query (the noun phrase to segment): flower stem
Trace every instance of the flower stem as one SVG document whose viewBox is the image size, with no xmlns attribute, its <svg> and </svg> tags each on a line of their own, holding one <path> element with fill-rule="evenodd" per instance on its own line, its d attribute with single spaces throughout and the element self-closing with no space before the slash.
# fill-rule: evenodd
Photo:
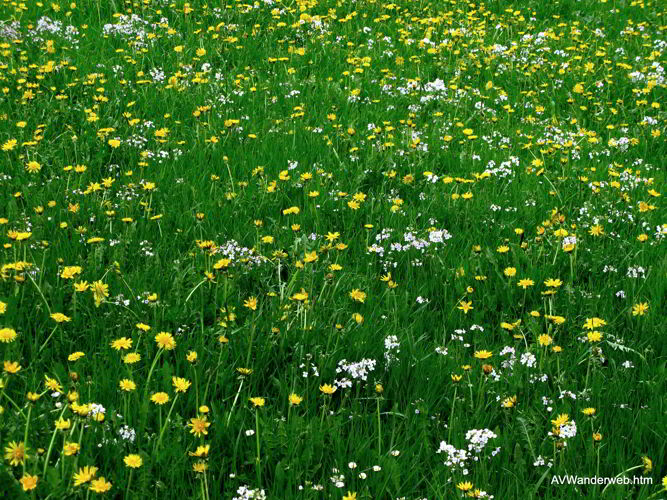
<svg viewBox="0 0 667 500">
<path fill-rule="evenodd" d="M 172 412 L 178 398 L 179 394 L 177 393 L 175 396 L 167 416 L 165 420 L 164 424 L 161 428 L 160 434 L 157 442 L 153 451 L 153 453 L 157 452 L 161 443 L 164 433 L 169 422 L 170 416 Z"/>
</svg>

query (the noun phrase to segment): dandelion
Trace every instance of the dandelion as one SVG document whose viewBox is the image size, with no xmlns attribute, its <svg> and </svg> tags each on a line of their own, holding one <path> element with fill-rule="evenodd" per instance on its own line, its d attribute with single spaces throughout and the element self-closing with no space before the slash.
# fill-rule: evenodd
<svg viewBox="0 0 667 500">
<path fill-rule="evenodd" d="M 324 385 L 320 385 L 319 389 L 322 393 L 327 395 L 331 395 L 335 392 L 337 388 L 329 384 L 322 384 Z"/>
<path fill-rule="evenodd" d="M 180 393 L 185 393 L 191 385 L 191 382 L 183 378 L 174 376 L 173 378 L 172 376 L 172 384 L 175 390 L 175 392 Z"/>
<path fill-rule="evenodd" d="M 127 379 L 123 379 L 119 382 L 119 386 L 121 390 L 127 392 L 131 392 L 135 390 L 136 388 L 136 383 L 131 380 Z"/>
<path fill-rule="evenodd" d="M 90 485 L 89 489 L 96 493 L 104 493 L 110 490 L 113 484 L 109 482 L 103 477 L 101 477 L 93 480 Z"/>
<path fill-rule="evenodd" d="M 481 360 L 486 359 L 492 357 L 492 351 L 482 350 L 481 351 L 477 351 L 474 353 L 474 357 Z"/>
<path fill-rule="evenodd" d="M 158 347 L 162 349 L 168 350 L 172 350 L 176 347 L 176 343 L 171 333 L 165 332 L 159 332 L 155 337 L 155 341 Z"/>
<path fill-rule="evenodd" d="M 52 313 L 50 317 L 58 323 L 67 322 L 71 321 L 71 318 L 63 314 L 58 312 L 59 313 Z"/>
<path fill-rule="evenodd" d="M 366 293 L 358 289 L 353 289 L 349 294 L 350 298 L 355 301 L 359 302 L 364 303 L 364 302 L 366 298 Z"/>
<path fill-rule="evenodd" d="M 159 392 L 153 394 L 150 399 L 153 403 L 160 406 L 166 404 L 170 399 L 168 394 L 164 392 Z"/>
<path fill-rule="evenodd" d="M 648 303 L 638 303 L 633 305 L 632 311 L 632 315 L 635 316 L 642 316 L 644 315 L 646 311 L 648 311 L 649 307 Z"/>
<path fill-rule="evenodd" d="M 288 399 L 290 404 L 295 406 L 300 404 L 303 400 L 304 399 L 300 396 L 294 393 L 293 393 L 289 395 Z"/>
<path fill-rule="evenodd" d="M 108 284 L 103 283 L 103 282 L 99 280 L 92 283 L 91 287 L 96 307 L 99 307 L 102 301 L 109 296 L 109 288 Z"/>
<path fill-rule="evenodd" d="M 187 424 L 190 428 L 190 433 L 194 434 L 198 439 L 202 434 L 207 435 L 208 433 L 208 428 L 211 424 L 207 420 L 205 416 L 201 417 L 191 418 L 189 423 Z"/>
<path fill-rule="evenodd" d="M 466 492 L 472 489 L 473 488 L 473 484 L 470 482 L 461 482 L 456 485 L 456 486 L 458 489 L 464 492 Z"/>
<path fill-rule="evenodd" d="M 86 466 L 79 469 L 79 471 L 73 474 L 74 486 L 79 486 L 86 483 L 90 482 L 95 476 L 98 470 L 98 468 L 94 466 Z"/>
<path fill-rule="evenodd" d="M 38 481 L 38 476 L 36 475 L 24 474 L 19 481 L 22 487 L 23 491 L 29 491 L 35 489 L 37 485 Z"/>
<path fill-rule="evenodd" d="M 5 459 L 13 466 L 22 465 L 27 457 L 24 442 L 19 442 L 11 441 L 5 448 Z"/>
<path fill-rule="evenodd" d="M 522 279 L 516 284 L 519 286 L 523 288 L 524 290 L 528 288 L 529 287 L 534 285 L 534 281 L 531 279 Z"/>
<path fill-rule="evenodd" d="M 72 442 L 65 442 L 63 448 L 63 453 L 67 456 L 72 456 L 78 454 L 80 450 L 80 446 L 78 443 Z"/>
<path fill-rule="evenodd" d="M 265 399 L 260 397 L 251 397 L 253 398 L 249 398 L 249 400 L 253 405 L 255 407 L 263 407 L 265 404 Z"/>
<path fill-rule="evenodd" d="M 5 343 L 10 343 L 14 341 L 17 337 L 17 335 L 16 331 L 12 328 L 1 328 L 0 331 L 0 342 Z"/>
<path fill-rule="evenodd" d="M 243 306 L 254 311 L 257 309 L 257 298 L 253 296 L 244 301 Z"/>
</svg>

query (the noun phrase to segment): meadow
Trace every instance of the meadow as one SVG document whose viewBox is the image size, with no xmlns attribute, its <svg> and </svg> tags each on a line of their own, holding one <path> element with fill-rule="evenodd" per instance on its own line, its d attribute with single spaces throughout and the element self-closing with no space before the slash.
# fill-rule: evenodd
<svg viewBox="0 0 667 500">
<path fill-rule="evenodd" d="M 652 499 L 667 498 L 667 343 L 665 339 L 667 296 L 667 214 L 663 199 L 667 151 L 667 4 L 658 0 L 446 1 L 309 0 L 209 1 L 120 0 L 38 1 L 0 1 L 0 494 L 1 498 L 386 499 Z M 577 484 L 576 478 L 601 477 L 628 484 Z"/>
</svg>

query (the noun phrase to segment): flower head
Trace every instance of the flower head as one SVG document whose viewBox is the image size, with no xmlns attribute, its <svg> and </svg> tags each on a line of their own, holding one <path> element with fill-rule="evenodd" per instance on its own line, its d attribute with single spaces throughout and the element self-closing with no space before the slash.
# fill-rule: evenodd
<svg viewBox="0 0 667 500">
<path fill-rule="evenodd" d="M 191 385 L 191 382 L 185 379 L 186 378 L 177 377 L 173 376 L 175 377 L 172 377 L 172 383 L 176 392 L 179 393 L 185 393 Z"/>
<path fill-rule="evenodd" d="M 136 469 L 141 467 L 143 465 L 143 461 L 140 455 L 136 454 L 130 454 L 126 456 L 125 456 L 123 460 L 126 466 L 130 468 Z"/>
</svg>

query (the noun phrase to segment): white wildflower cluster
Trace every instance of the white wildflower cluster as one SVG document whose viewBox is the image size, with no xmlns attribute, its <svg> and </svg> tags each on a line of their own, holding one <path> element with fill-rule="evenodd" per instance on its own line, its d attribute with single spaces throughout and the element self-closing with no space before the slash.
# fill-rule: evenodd
<svg viewBox="0 0 667 500">
<path fill-rule="evenodd" d="M 529 352 L 525 352 L 521 355 L 520 359 L 520 363 L 525 366 L 529 368 L 531 368 L 535 367 L 537 361 L 535 355 Z"/>
<path fill-rule="evenodd" d="M 458 449 L 442 440 L 439 447 L 439 449 L 435 452 L 439 454 L 443 453 L 446 455 L 444 463 L 447 467 L 460 469 L 462 474 L 467 476 L 468 472 L 466 465 L 469 455 L 467 451 L 463 449 Z"/>
<path fill-rule="evenodd" d="M 496 434 L 488 429 L 470 429 L 466 434 L 466 441 L 468 441 L 468 450 L 473 452 L 476 454 L 480 454 L 490 439 L 496 438 L 498 436 Z"/>
<path fill-rule="evenodd" d="M 125 441 L 130 441 L 128 442 L 132 443 L 135 441 L 136 437 L 136 431 L 132 428 L 127 425 L 123 425 L 119 430 L 118 433 L 121 438 Z"/>
<path fill-rule="evenodd" d="M 150 41 L 152 43 L 154 39 L 150 40 L 147 36 L 149 32 L 153 32 L 159 27 L 168 27 L 168 18 L 161 18 L 159 24 L 151 23 L 143 19 L 135 14 L 129 15 L 120 15 L 115 24 L 108 23 L 103 26 L 103 34 L 107 36 L 111 35 L 133 40 L 133 48 L 138 49 L 146 47 Z"/>
<path fill-rule="evenodd" d="M 372 359 L 363 359 L 357 362 L 348 363 L 345 359 L 339 361 L 336 371 L 337 375 L 342 373 L 348 375 L 340 380 L 336 379 L 333 384 L 341 388 L 349 387 L 352 385 L 352 381 L 347 377 L 349 377 L 353 380 L 367 381 L 368 374 L 375 369 L 376 361 Z"/>
<path fill-rule="evenodd" d="M 259 488 L 255 489 L 250 489 L 248 486 L 244 485 L 237 489 L 237 497 L 233 497 L 233 500 L 266 500 L 266 495 L 264 490 Z"/>
<path fill-rule="evenodd" d="M 256 255 L 254 250 L 242 246 L 236 241 L 232 239 L 222 244 L 216 249 L 215 254 L 231 260 L 229 266 L 233 267 L 240 264 L 244 264 L 249 267 L 261 265 L 267 261 L 266 257 L 260 255 Z"/>
<path fill-rule="evenodd" d="M 398 359 L 397 355 L 400 353 L 400 343 L 396 335 L 388 335 L 384 340 L 385 351 L 384 356 L 386 362 L 387 368 L 393 363 L 397 361 Z"/>
<path fill-rule="evenodd" d="M 538 467 L 546 465 L 549 468 L 553 466 L 553 461 L 549 459 L 546 463 L 544 457 L 543 458 L 540 454 L 537 458 L 533 464 L 534 467 Z"/>
<path fill-rule="evenodd" d="M 637 279 L 638 278 L 645 279 L 645 269 L 641 266 L 631 266 L 627 269 L 626 276 L 629 278 Z"/>
</svg>

